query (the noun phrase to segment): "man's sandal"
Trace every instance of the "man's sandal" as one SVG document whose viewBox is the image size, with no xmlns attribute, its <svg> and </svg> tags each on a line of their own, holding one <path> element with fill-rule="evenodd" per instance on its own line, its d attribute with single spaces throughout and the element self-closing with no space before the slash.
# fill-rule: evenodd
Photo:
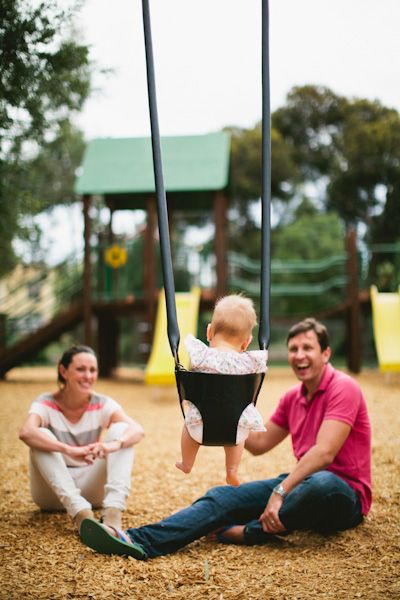
<svg viewBox="0 0 400 600">
<path fill-rule="evenodd" d="M 114 531 L 115 535 L 110 534 L 105 527 L 95 520 L 89 519 L 83 519 L 80 529 L 80 538 L 86 545 L 100 553 L 109 555 L 130 556 L 141 561 L 148 557 L 142 546 L 136 543 L 131 541 L 130 537 L 123 531 L 107 526 Z"/>
</svg>

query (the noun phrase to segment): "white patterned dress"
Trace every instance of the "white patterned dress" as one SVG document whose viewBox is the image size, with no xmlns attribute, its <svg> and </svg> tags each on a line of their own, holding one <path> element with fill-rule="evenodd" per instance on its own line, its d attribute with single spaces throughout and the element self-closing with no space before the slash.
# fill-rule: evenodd
<svg viewBox="0 0 400 600">
<path fill-rule="evenodd" d="M 186 338 L 184 342 L 189 355 L 192 370 L 207 373 L 230 374 L 242 375 L 253 373 L 265 373 L 267 369 L 267 350 L 259 350 L 242 352 L 230 351 L 222 351 L 208 346 L 190 334 Z M 238 424 L 236 443 L 241 443 L 247 438 L 251 430 L 258 431 L 266 431 L 261 415 L 253 404 L 249 404 L 241 414 Z M 194 404 L 185 400 L 186 405 L 185 416 L 185 424 L 192 438 L 199 443 L 202 443 L 203 425 L 201 414 Z"/>
</svg>

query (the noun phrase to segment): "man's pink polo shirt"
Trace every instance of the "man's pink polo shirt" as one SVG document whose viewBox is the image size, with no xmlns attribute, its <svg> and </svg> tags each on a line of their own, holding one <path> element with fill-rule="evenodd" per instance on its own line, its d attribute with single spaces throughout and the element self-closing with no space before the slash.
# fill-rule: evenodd
<svg viewBox="0 0 400 600">
<path fill-rule="evenodd" d="M 359 495 L 363 514 L 367 515 L 371 505 L 371 429 L 365 400 L 359 386 L 356 381 L 346 374 L 336 370 L 329 364 L 325 368 L 318 388 L 309 403 L 306 398 L 306 389 L 302 383 L 298 384 L 287 392 L 280 401 L 270 420 L 277 425 L 289 431 L 291 435 L 294 455 L 298 461 L 315 443 L 318 432 L 324 420 L 335 420 L 344 422 L 351 426 L 351 430 L 346 440 L 332 463 L 325 469 L 334 473 L 346 481 Z"/>
</svg>

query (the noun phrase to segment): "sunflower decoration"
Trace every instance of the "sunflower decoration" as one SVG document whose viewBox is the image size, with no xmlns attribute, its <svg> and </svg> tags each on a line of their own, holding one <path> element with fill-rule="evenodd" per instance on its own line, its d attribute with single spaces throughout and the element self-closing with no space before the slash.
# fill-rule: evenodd
<svg viewBox="0 0 400 600">
<path fill-rule="evenodd" d="M 121 267 L 126 264 L 127 258 L 127 254 L 126 249 L 122 247 L 117 244 L 113 244 L 113 245 L 106 249 L 104 256 L 106 264 L 110 266 L 114 269 L 117 269 Z"/>
</svg>

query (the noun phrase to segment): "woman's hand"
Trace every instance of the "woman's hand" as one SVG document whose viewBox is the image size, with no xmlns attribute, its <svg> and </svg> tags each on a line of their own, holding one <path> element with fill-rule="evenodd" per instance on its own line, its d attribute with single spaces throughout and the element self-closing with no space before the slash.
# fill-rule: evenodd
<svg viewBox="0 0 400 600">
<path fill-rule="evenodd" d="M 73 446 L 65 445 L 63 453 L 71 458 L 78 460 L 84 460 L 88 464 L 92 464 L 95 457 L 96 457 L 93 452 L 93 448 L 97 444 L 90 444 L 83 446 Z"/>
<path fill-rule="evenodd" d="M 109 442 L 98 442 L 90 445 L 90 454 L 92 455 L 93 459 L 98 458 L 105 458 L 109 454 L 118 451 L 122 448 L 122 440 L 114 440 Z"/>
<path fill-rule="evenodd" d="M 117 440 L 109 442 L 97 442 L 82 446 L 79 447 L 66 445 L 63 453 L 72 458 L 78 460 L 83 460 L 88 464 L 93 464 L 94 460 L 98 458 L 104 458 L 111 453 L 120 450 L 122 445 L 121 440 Z"/>
</svg>

